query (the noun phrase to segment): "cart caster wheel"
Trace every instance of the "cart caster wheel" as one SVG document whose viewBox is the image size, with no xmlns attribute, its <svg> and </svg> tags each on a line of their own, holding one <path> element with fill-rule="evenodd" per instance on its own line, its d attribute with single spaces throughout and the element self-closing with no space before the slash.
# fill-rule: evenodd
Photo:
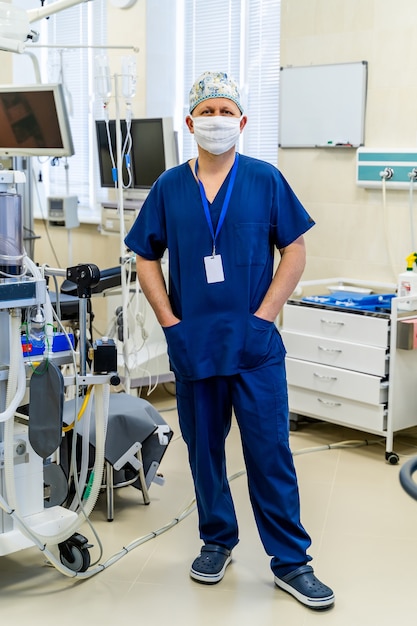
<svg viewBox="0 0 417 626">
<path fill-rule="evenodd" d="M 399 455 L 393 452 L 386 452 L 385 455 L 385 457 L 388 463 L 392 465 L 394 465 L 398 464 L 399 460 Z"/>
<path fill-rule="evenodd" d="M 60 561 L 67 568 L 76 572 L 85 572 L 90 565 L 91 560 L 90 557 L 89 549 L 91 545 L 87 543 L 87 539 L 78 533 L 76 533 L 63 542 L 58 544 L 60 555 Z"/>
<path fill-rule="evenodd" d="M 289 423 L 289 430 L 292 432 L 294 432 L 298 430 L 298 426 L 296 421 L 294 420 L 290 420 Z"/>
</svg>

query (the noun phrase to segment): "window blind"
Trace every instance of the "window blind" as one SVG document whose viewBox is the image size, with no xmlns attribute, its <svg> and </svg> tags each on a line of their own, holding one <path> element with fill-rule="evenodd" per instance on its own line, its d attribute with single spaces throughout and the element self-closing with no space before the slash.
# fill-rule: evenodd
<svg viewBox="0 0 417 626">
<path fill-rule="evenodd" d="M 239 149 L 246 154 L 272 163 L 277 166 L 278 146 L 278 108 L 280 53 L 280 0 L 212 0 L 208 3 L 204 0 L 184 0 L 184 67 L 181 71 L 184 83 L 184 103 L 188 102 L 189 89 L 197 77 L 206 70 L 215 70 L 226 71 L 234 77 L 241 87 L 243 104 L 248 118 L 248 123 L 242 135 L 242 144 Z M 193 136 L 185 132 L 183 138 L 183 160 L 187 160 L 197 153 Z M 188 108 L 184 108 L 184 116 L 188 114 Z"/>
<path fill-rule="evenodd" d="M 77 195 L 81 206 L 93 207 L 95 203 L 95 185 L 91 183 L 94 179 L 95 148 L 94 119 L 98 117 L 100 104 L 94 97 L 94 57 L 101 52 L 92 46 L 104 46 L 107 39 L 106 0 L 96 0 L 93 2 L 83 3 L 50 17 L 46 28 L 47 44 L 60 47 L 48 49 L 48 82 L 61 82 L 63 85 L 75 150 L 75 155 L 66 159 L 52 160 L 48 171 L 49 195 L 64 194 Z"/>
</svg>

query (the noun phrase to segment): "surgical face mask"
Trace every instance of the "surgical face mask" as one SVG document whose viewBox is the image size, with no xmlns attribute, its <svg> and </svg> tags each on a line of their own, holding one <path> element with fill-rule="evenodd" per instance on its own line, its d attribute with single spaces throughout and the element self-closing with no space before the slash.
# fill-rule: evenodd
<svg viewBox="0 0 417 626">
<path fill-rule="evenodd" d="M 215 155 L 223 154 L 235 145 L 239 139 L 241 118 L 234 117 L 230 117 L 215 115 L 217 116 L 199 117 L 193 117 L 194 133 L 197 144 L 202 148 L 208 152 Z"/>
</svg>

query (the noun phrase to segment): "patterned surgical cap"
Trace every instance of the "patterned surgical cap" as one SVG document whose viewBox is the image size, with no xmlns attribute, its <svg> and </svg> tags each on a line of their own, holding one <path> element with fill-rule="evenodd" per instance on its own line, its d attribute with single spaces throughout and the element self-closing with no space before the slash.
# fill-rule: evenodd
<svg viewBox="0 0 417 626">
<path fill-rule="evenodd" d="M 234 79 L 224 72 L 214 72 L 206 71 L 198 78 L 190 90 L 189 99 L 189 112 L 191 113 L 197 105 L 201 102 L 211 98 L 227 98 L 233 101 L 243 114 L 243 108 L 240 102 L 240 95 L 238 86 Z"/>
</svg>

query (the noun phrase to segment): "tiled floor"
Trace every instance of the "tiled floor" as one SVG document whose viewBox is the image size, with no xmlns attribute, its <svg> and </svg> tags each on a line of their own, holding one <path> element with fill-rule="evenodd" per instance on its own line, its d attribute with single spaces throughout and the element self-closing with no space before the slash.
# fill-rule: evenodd
<svg viewBox="0 0 417 626">
<path fill-rule="evenodd" d="M 34 547 L 0 557 L 0 615 L 2 623 L 57 625 L 65 626 L 76 623 L 111 625 L 120 624 L 250 626 L 307 626 L 319 623 L 334 626 L 387 626 L 416 623 L 417 503 L 402 491 L 398 478 L 400 465 L 390 466 L 384 461 L 385 442 L 365 446 L 322 449 L 325 445 L 350 440 L 375 442 L 379 437 L 322 423 L 303 425 L 290 435 L 299 479 L 303 523 L 313 538 L 312 553 L 316 574 L 335 590 L 336 603 L 333 609 L 316 613 L 274 587 L 268 559 L 260 543 L 249 504 L 237 426 L 233 426 L 228 442 L 229 476 L 238 475 L 231 482 L 240 524 L 240 541 L 223 581 L 216 586 L 203 586 L 191 580 L 188 573 L 190 564 L 200 548 L 195 510 L 170 529 L 140 544 L 102 572 L 86 580 L 68 578 L 46 563 L 41 551 Z M 90 519 L 103 545 L 102 564 L 135 540 L 149 535 L 179 517 L 192 501 L 193 493 L 184 444 L 179 434 L 174 398 L 161 386 L 150 398 L 176 433 L 159 468 L 167 481 L 163 487 L 153 485 L 150 490 L 151 502 L 149 506 L 142 505 L 140 493 L 131 487 L 117 490 L 114 522 L 107 523 L 104 494 L 100 499 Z M 397 435 L 395 447 L 401 458 L 400 464 L 417 452 L 417 428 Z M 91 551 L 92 561 L 98 556 L 98 543 L 89 527 L 84 525 L 80 530 L 95 546 Z"/>
</svg>

